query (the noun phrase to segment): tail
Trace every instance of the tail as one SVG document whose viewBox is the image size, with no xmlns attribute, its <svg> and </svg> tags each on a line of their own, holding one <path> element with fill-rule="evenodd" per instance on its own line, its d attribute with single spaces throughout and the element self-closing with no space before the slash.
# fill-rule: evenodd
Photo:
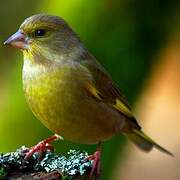
<svg viewBox="0 0 180 180">
<path fill-rule="evenodd" d="M 147 152 L 151 151 L 153 147 L 154 147 L 161 151 L 162 152 L 174 157 L 174 155 L 170 152 L 155 142 L 149 137 L 140 130 L 135 129 L 130 133 L 129 133 L 125 135 L 137 146 L 142 150 L 146 152 Z"/>
</svg>

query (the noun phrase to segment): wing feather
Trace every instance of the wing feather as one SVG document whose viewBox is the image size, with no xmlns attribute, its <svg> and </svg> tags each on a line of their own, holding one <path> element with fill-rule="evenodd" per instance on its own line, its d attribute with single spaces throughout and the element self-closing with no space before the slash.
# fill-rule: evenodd
<svg viewBox="0 0 180 180">
<path fill-rule="evenodd" d="M 108 74 L 103 68 L 102 66 L 95 61 L 91 62 L 92 61 L 83 61 L 82 64 L 84 66 L 88 69 L 93 77 L 93 81 L 91 82 L 87 82 L 86 88 L 88 92 L 98 100 L 108 104 L 117 110 L 122 114 L 127 117 L 127 119 L 131 121 L 139 129 L 140 127 L 134 117 L 130 107 L 122 94 L 115 84 L 113 82 L 111 78 Z"/>
</svg>

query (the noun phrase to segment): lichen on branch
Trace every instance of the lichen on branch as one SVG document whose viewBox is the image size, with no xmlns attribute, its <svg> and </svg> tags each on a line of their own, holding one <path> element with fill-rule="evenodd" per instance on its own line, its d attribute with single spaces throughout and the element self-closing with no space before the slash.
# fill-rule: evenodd
<svg viewBox="0 0 180 180">
<path fill-rule="evenodd" d="M 44 154 L 42 159 L 42 154 L 36 153 L 29 159 L 28 160 L 24 160 L 25 154 L 24 152 L 28 149 L 24 146 L 21 147 L 14 152 L 3 154 L 3 152 L 0 156 L 0 179 L 2 179 L 10 176 L 14 173 L 17 174 L 19 173 L 23 175 L 42 172 L 46 175 L 50 174 L 56 171 L 56 176 L 58 172 L 59 173 L 59 177 L 63 178 L 72 179 L 84 179 L 81 177 L 84 177 L 89 174 L 93 162 L 87 159 L 88 155 L 88 153 L 84 151 L 69 150 L 65 155 L 60 155 L 54 152 L 48 151 Z M 48 179 L 48 175 L 47 178 L 45 179 Z"/>
</svg>

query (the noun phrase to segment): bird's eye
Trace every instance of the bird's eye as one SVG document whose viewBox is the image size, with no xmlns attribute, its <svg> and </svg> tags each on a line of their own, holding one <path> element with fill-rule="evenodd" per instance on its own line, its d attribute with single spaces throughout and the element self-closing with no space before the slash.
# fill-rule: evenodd
<svg viewBox="0 0 180 180">
<path fill-rule="evenodd" d="M 46 33 L 47 32 L 43 29 L 37 29 L 35 32 L 35 37 L 43 37 Z"/>
</svg>

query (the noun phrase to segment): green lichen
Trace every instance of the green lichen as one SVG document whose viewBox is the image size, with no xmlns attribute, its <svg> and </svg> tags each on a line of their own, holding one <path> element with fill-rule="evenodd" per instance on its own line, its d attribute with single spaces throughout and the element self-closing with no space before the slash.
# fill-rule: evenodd
<svg viewBox="0 0 180 180">
<path fill-rule="evenodd" d="M 88 156 L 87 152 L 83 152 L 74 150 L 70 150 L 67 154 L 67 157 L 63 156 L 60 156 L 54 153 L 47 153 L 43 160 L 38 163 L 36 167 L 36 168 L 40 170 L 41 169 L 47 171 L 45 172 L 50 172 L 55 170 L 59 170 L 65 175 L 74 176 L 81 175 L 81 176 L 91 169 L 91 161 L 87 160 L 86 156 L 87 157 Z"/>
<path fill-rule="evenodd" d="M 59 155 L 56 153 L 48 151 L 45 153 L 42 160 L 38 160 L 40 159 L 40 154 L 36 153 L 27 161 L 24 160 L 25 153 L 24 153 L 27 149 L 29 149 L 24 146 L 20 147 L 22 148 L 16 150 L 16 152 L 14 152 L 3 154 L 0 155 L 0 169 L 1 167 L 0 175 L 12 171 L 21 171 L 25 172 L 30 171 L 42 171 L 51 172 L 55 170 L 59 171 L 63 175 L 63 179 L 73 179 L 73 177 L 82 176 L 91 170 L 92 162 L 93 161 L 87 160 L 88 153 L 83 151 L 70 150 L 66 155 Z"/>
</svg>

